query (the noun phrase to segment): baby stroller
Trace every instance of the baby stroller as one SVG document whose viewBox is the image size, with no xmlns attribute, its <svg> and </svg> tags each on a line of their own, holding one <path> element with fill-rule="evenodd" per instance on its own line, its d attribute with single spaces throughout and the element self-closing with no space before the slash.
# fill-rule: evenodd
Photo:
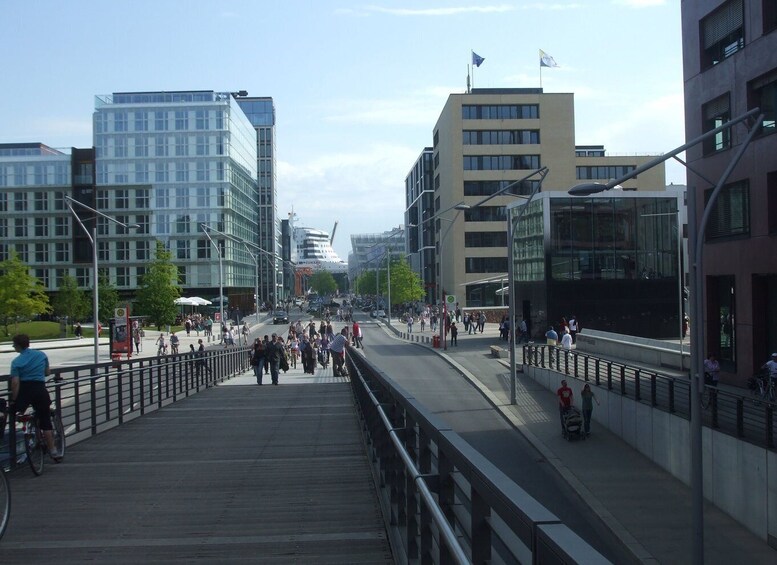
<svg viewBox="0 0 777 565">
<path fill-rule="evenodd" d="M 571 442 L 574 439 L 585 439 L 585 435 L 583 432 L 583 419 L 580 410 L 574 406 L 570 406 L 564 413 L 563 421 L 564 425 L 564 438 Z"/>
</svg>

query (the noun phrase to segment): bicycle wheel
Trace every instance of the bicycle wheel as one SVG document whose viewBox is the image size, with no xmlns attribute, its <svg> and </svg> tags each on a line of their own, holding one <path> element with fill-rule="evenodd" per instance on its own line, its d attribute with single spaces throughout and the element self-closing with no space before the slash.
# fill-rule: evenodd
<svg viewBox="0 0 777 565">
<path fill-rule="evenodd" d="M 11 498 L 10 485 L 4 469 L 0 467 L 0 540 L 2 538 L 10 518 L 11 502 Z"/>
<path fill-rule="evenodd" d="M 60 453 L 60 459 L 56 462 L 60 462 L 64 459 L 66 447 L 66 438 L 64 429 L 60 415 L 56 410 L 52 410 L 51 415 L 53 427 L 53 436 L 55 449 Z"/>
<path fill-rule="evenodd" d="M 27 424 L 27 430 L 24 437 L 25 445 L 25 450 L 30 467 L 35 475 L 42 475 L 44 464 L 44 448 L 41 442 L 37 425 L 34 421 Z"/>
</svg>

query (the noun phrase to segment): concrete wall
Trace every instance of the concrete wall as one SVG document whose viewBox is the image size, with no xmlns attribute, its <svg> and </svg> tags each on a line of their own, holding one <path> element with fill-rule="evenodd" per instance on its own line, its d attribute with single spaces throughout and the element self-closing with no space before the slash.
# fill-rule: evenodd
<svg viewBox="0 0 777 565">
<path fill-rule="evenodd" d="M 690 352 L 689 341 L 682 346 L 682 351 L 679 343 L 670 342 L 639 337 L 622 335 L 598 330 L 585 329 L 584 332 L 577 334 L 576 349 L 581 352 L 624 360 L 636 364 L 640 364 L 664 368 L 676 371 L 687 371 L 690 367 Z"/>
<path fill-rule="evenodd" d="M 773 547 L 777 547 L 777 454 L 706 427 L 703 432 L 704 497 L 763 539 Z M 663 411 L 657 410 L 590 383 L 602 405 L 594 410 L 592 418 L 628 443 L 655 463 L 686 484 L 690 484 L 690 421 Z M 556 391 L 565 378 L 578 398 L 584 382 L 551 370 L 523 365 L 524 373 L 550 391 Z"/>
</svg>

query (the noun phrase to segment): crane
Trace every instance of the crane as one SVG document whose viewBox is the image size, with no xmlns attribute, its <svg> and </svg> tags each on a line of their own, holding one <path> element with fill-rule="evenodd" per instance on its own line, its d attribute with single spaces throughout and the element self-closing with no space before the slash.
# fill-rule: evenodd
<svg viewBox="0 0 777 565">
<path fill-rule="evenodd" d="M 335 220 L 334 224 L 330 238 L 330 246 L 331 244 L 332 246 L 339 220 Z"/>
</svg>

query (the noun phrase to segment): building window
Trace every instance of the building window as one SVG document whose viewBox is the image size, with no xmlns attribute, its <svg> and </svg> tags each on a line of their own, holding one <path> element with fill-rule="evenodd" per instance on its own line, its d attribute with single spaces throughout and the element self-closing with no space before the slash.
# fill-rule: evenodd
<svg viewBox="0 0 777 565">
<path fill-rule="evenodd" d="M 118 209 L 125 209 L 129 208 L 129 191 L 126 189 L 120 189 L 115 191 L 115 207 Z"/>
<path fill-rule="evenodd" d="M 7 212 L 8 210 L 8 194 L 6 193 L 0 193 L 0 212 Z"/>
<path fill-rule="evenodd" d="M 169 153 L 168 148 L 167 141 L 165 136 L 155 136 L 155 157 L 166 157 Z"/>
<path fill-rule="evenodd" d="M 210 259 L 211 255 L 210 254 L 210 242 L 207 239 L 203 240 L 197 240 L 197 259 Z"/>
<path fill-rule="evenodd" d="M 135 222 L 138 227 L 136 229 L 134 233 L 139 234 L 149 234 L 149 215 L 135 215 Z"/>
<path fill-rule="evenodd" d="M 744 47 L 744 17 L 743 0 L 730 0 L 701 21 L 701 32 L 702 48 L 701 57 L 702 69 L 712 67 L 740 50 Z"/>
<path fill-rule="evenodd" d="M 465 260 L 465 269 L 466 273 L 506 273 L 508 266 L 506 257 L 467 257 Z"/>
<path fill-rule="evenodd" d="M 499 221 L 503 223 L 506 219 L 505 206 L 480 206 L 475 208 L 464 210 L 465 222 Z"/>
<path fill-rule="evenodd" d="M 163 214 L 157 214 L 156 217 L 157 224 L 157 228 L 156 233 L 160 235 L 170 234 L 170 220 L 169 215 Z"/>
<path fill-rule="evenodd" d="M 576 167 L 576 178 L 580 180 L 593 179 L 608 180 L 622 177 L 628 175 L 637 167 L 633 165 L 625 165 L 623 166 L 580 166 Z"/>
<path fill-rule="evenodd" d="M 109 202 L 108 193 L 106 190 L 102 189 L 96 191 L 96 208 L 101 209 L 109 209 Z"/>
<path fill-rule="evenodd" d="M 748 83 L 748 103 L 750 108 L 759 107 L 764 116 L 761 126 L 761 135 L 767 135 L 777 131 L 777 68 Z"/>
<path fill-rule="evenodd" d="M 196 203 L 197 207 L 201 208 L 205 208 L 209 206 L 209 191 L 207 187 L 197 187 L 196 192 L 197 192 L 196 197 Z"/>
<path fill-rule="evenodd" d="M 137 136 L 134 140 L 134 147 L 135 157 L 148 157 L 148 138 L 145 136 Z"/>
<path fill-rule="evenodd" d="M 116 267 L 116 281 L 118 287 L 129 287 L 129 268 L 125 267 Z"/>
<path fill-rule="evenodd" d="M 186 267 L 181 265 L 177 267 L 178 273 L 178 284 L 183 285 L 189 284 L 187 282 L 187 272 Z"/>
<path fill-rule="evenodd" d="M 208 180 L 208 161 L 198 161 L 196 164 L 196 180 L 201 182 Z"/>
<path fill-rule="evenodd" d="M 156 206 L 158 209 L 165 208 L 169 208 L 169 189 L 165 188 L 156 188 Z"/>
<path fill-rule="evenodd" d="M 175 174 L 176 182 L 188 182 L 189 178 L 187 162 L 175 162 L 175 169 L 176 167 Z"/>
<path fill-rule="evenodd" d="M 512 105 L 462 105 L 462 119 L 539 119 L 539 104 L 514 104 Z"/>
<path fill-rule="evenodd" d="M 184 209 L 189 207 L 188 194 L 188 187 L 176 187 L 175 192 L 176 209 Z"/>
<path fill-rule="evenodd" d="M 40 281 L 44 288 L 48 288 L 49 284 L 49 274 L 48 269 L 35 269 L 34 273 L 36 278 Z"/>
<path fill-rule="evenodd" d="M 34 205 L 36 211 L 44 211 L 48 210 L 48 194 L 44 192 L 36 192 L 34 196 Z"/>
<path fill-rule="evenodd" d="M 128 156 L 127 139 L 124 137 L 117 137 L 114 141 L 114 157 L 119 158 L 125 158 Z"/>
<path fill-rule="evenodd" d="M 717 305 L 718 315 L 712 319 L 711 339 L 717 334 L 719 346 L 718 351 L 718 358 L 723 362 L 729 362 L 731 369 L 736 362 L 736 314 L 735 307 L 736 303 L 735 276 L 728 275 L 708 278 L 708 294 L 712 303 Z"/>
<path fill-rule="evenodd" d="M 48 226 L 48 218 L 44 218 L 36 217 L 34 221 L 35 223 L 35 237 L 48 237 L 49 233 Z"/>
<path fill-rule="evenodd" d="M 763 34 L 765 35 L 777 29 L 777 3 L 773 0 L 762 0 L 763 24 Z"/>
<path fill-rule="evenodd" d="M 490 196 L 501 190 L 504 190 L 507 186 L 517 181 L 503 180 L 505 181 L 464 181 L 463 189 L 465 196 Z M 530 195 L 536 188 L 539 183 L 539 180 L 527 180 L 517 184 L 504 193 L 515 195 Z"/>
<path fill-rule="evenodd" d="M 189 240 L 177 240 L 176 245 L 177 255 L 176 253 L 177 259 L 190 259 L 189 248 Z"/>
<path fill-rule="evenodd" d="M 540 144 L 540 139 L 539 130 L 463 130 L 463 145 L 505 145 L 528 144 Z"/>
<path fill-rule="evenodd" d="M 149 251 L 149 241 L 135 241 L 136 249 L 136 259 L 140 261 L 146 260 L 150 258 Z"/>
<path fill-rule="evenodd" d="M 149 209 L 149 189 L 135 189 L 135 207 L 138 209 Z"/>
<path fill-rule="evenodd" d="M 768 216 L 768 229 L 770 234 L 777 234 L 777 171 L 774 171 L 767 173 L 766 193 Z"/>
<path fill-rule="evenodd" d="M 27 192 L 15 192 L 14 195 L 14 211 L 18 212 L 27 211 Z"/>
<path fill-rule="evenodd" d="M 98 249 L 97 252 L 99 261 L 109 261 L 109 248 L 110 250 L 109 242 L 97 240 L 97 245 Z"/>
<path fill-rule="evenodd" d="M 8 237 L 8 226 L 7 219 L 5 218 L 0 218 L 0 239 L 7 239 Z"/>
<path fill-rule="evenodd" d="M 128 118 L 127 113 L 123 111 L 118 111 L 114 113 L 114 132 L 127 132 Z"/>
<path fill-rule="evenodd" d="M 197 110 L 195 115 L 196 117 L 196 126 L 195 126 L 197 130 L 209 130 L 209 110 Z"/>
<path fill-rule="evenodd" d="M 727 93 L 701 106 L 702 108 L 703 132 L 708 132 L 721 126 L 731 120 L 730 103 L 730 94 Z M 705 155 L 730 148 L 730 129 L 725 129 L 711 138 L 706 139 L 703 143 L 703 150 Z"/>
<path fill-rule="evenodd" d="M 36 263 L 47 263 L 49 260 L 49 253 L 48 244 L 35 244 L 35 259 Z"/>
<path fill-rule="evenodd" d="M 55 261 L 59 263 L 64 263 L 70 261 L 69 247 L 67 243 L 55 243 Z"/>
<path fill-rule="evenodd" d="M 507 247 L 507 236 L 506 231 L 502 231 L 498 232 L 465 232 L 465 247 Z"/>
<path fill-rule="evenodd" d="M 176 217 L 176 227 L 175 234 L 186 234 L 190 233 L 190 217 L 187 215 L 180 215 Z"/>
<path fill-rule="evenodd" d="M 463 158 L 463 170 L 515 170 L 538 169 L 540 166 L 540 155 L 487 155 L 469 156 L 465 155 Z"/>
<path fill-rule="evenodd" d="M 175 138 L 175 156 L 188 156 L 188 140 L 187 136 L 183 135 L 176 135 Z"/>
<path fill-rule="evenodd" d="M 745 180 L 726 185 L 722 189 L 712 209 L 706 234 L 708 240 L 720 239 L 750 234 L 749 182 Z M 711 196 L 712 189 L 708 189 L 705 194 L 705 201 Z"/>
<path fill-rule="evenodd" d="M 28 246 L 24 244 L 15 244 L 15 251 L 20 261 L 24 263 L 29 263 L 28 250 Z"/>
<path fill-rule="evenodd" d="M 176 110 L 175 113 L 175 129 L 181 131 L 188 130 L 188 111 L 184 110 Z"/>
<path fill-rule="evenodd" d="M 123 240 L 125 241 L 116 241 L 116 261 L 130 261 L 129 250 L 129 241 Z"/>
<path fill-rule="evenodd" d="M 15 221 L 15 228 L 14 233 L 15 237 L 20 238 L 26 238 L 28 235 L 28 230 L 26 218 L 15 218 L 14 223 Z"/>
<path fill-rule="evenodd" d="M 138 183 L 144 183 L 144 184 L 149 182 L 149 162 L 135 162 L 135 182 Z"/>
<path fill-rule="evenodd" d="M 168 122 L 167 113 L 164 111 L 155 111 L 155 131 L 168 131 Z"/>
<path fill-rule="evenodd" d="M 205 156 L 209 155 L 209 144 L 208 137 L 204 135 L 198 135 L 196 138 L 196 156 Z"/>
<path fill-rule="evenodd" d="M 145 111 L 135 111 L 134 114 L 135 122 L 134 129 L 139 132 L 148 130 L 148 113 Z"/>
<path fill-rule="evenodd" d="M 58 237 L 69 236 L 69 225 L 70 225 L 68 217 L 54 217 L 54 234 Z"/>
</svg>

